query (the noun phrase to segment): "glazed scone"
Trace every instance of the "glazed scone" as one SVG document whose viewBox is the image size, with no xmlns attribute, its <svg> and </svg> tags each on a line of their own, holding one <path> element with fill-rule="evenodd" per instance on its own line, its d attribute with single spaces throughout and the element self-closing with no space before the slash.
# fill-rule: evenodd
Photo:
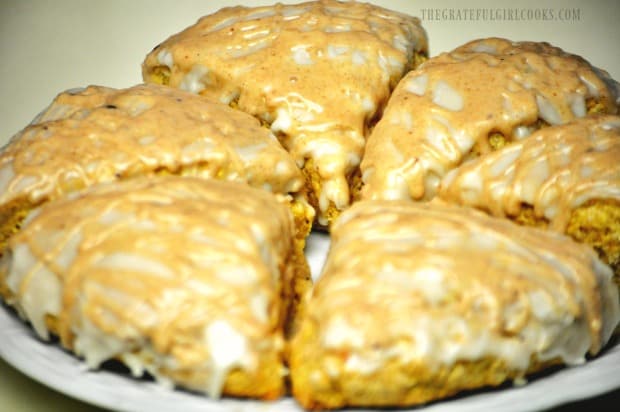
<svg viewBox="0 0 620 412">
<path fill-rule="evenodd" d="M 429 200 L 435 196 L 440 181 L 447 172 L 468 160 L 490 152 L 512 141 L 523 139 L 542 126 L 560 124 L 594 113 L 617 114 L 620 95 L 620 86 L 605 73 L 593 67 L 581 57 L 569 54 L 547 43 L 515 42 L 498 38 L 489 38 L 470 42 L 448 53 L 441 54 L 428 60 L 418 69 L 410 72 L 397 86 L 381 120 L 376 126 L 368 140 L 361 168 L 363 180 L 362 199 L 402 199 Z"/>
<path fill-rule="evenodd" d="M 31 209 L 43 203 L 96 183 L 124 180 L 144 175 L 167 174 L 247 182 L 251 186 L 262 188 L 288 199 L 297 222 L 299 247 L 303 249 L 303 244 L 315 214 L 303 195 L 305 181 L 291 156 L 283 149 L 275 137 L 251 116 L 186 92 L 156 85 L 139 85 L 134 87 L 120 90 L 96 86 L 61 93 L 32 123 L 16 135 L 0 152 L 0 249 L 11 234 L 18 230 L 20 222 Z"/>
<path fill-rule="evenodd" d="M 602 115 L 579 119 L 563 125 L 544 128 L 534 133 L 527 139 L 510 144 L 494 152 L 466 163 L 448 173 L 440 185 L 439 196 L 447 202 L 478 208 L 498 217 L 508 217 L 519 223 L 544 227 L 557 232 L 568 234 L 576 240 L 587 243 L 596 249 L 603 260 L 611 266 L 620 286 L 620 116 Z"/>
<path fill-rule="evenodd" d="M 160 382 L 204 392 L 214 397 L 225 395 L 273 399 L 284 393 L 284 338 L 288 312 L 294 304 L 295 282 L 300 281 L 295 270 L 294 225 L 289 208 L 269 193 L 241 183 L 173 176 L 154 176 L 95 186 L 44 205 L 30 212 L 21 231 L 10 239 L 9 246 L 0 263 L 0 281 L 11 294 L 8 300 L 33 327 L 41 338 L 58 335 L 62 345 L 84 358 L 91 369 L 114 357 L 127 365 L 135 377 L 149 372 Z"/>
<path fill-rule="evenodd" d="M 163 84 L 197 93 L 228 104 L 256 116 L 276 134 L 305 173 L 312 204 L 317 211 L 318 224 L 325 226 L 354 200 L 359 179 L 359 165 L 368 133 L 380 114 L 392 90 L 405 73 L 424 59 L 427 53 L 427 38 L 419 19 L 366 3 L 321 0 L 288 5 L 282 4 L 260 7 L 231 7 L 203 17 L 195 24 L 167 39 L 147 55 L 142 67 L 144 81 Z"/>
<path fill-rule="evenodd" d="M 508 380 L 522 381 L 528 374 L 554 364 L 580 364 L 590 355 L 596 355 L 608 341 L 620 319 L 618 292 L 612 283 L 612 272 L 590 248 L 556 233 L 516 225 L 508 220 L 491 217 L 472 209 L 442 204 L 379 200 L 357 202 L 340 216 L 332 228 L 332 245 L 321 277 L 316 283 L 298 333 L 293 337 L 290 362 L 293 394 L 303 407 L 314 409 L 353 406 L 404 406 L 424 403 L 470 389 L 498 385 Z"/>
</svg>

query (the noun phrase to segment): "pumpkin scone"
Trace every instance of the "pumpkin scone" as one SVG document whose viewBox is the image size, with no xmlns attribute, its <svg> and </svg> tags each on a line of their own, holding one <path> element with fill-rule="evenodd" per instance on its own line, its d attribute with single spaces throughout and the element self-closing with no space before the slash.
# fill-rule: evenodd
<svg viewBox="0 0 620 412">
<path fill-rule="evenodd" d="M 367 135 L 379 116 L 393 89 L 405 73 L 425 59 L 427 52 L 427 37 L 417 18 L 366 3 L 321 0 L 292 4 L 278 4 L 260 7 L 229 7 L 203 17 L 195 24 L 169 38 L 154 48 L 145 58 L 142 68 L 144 81 L 162 84 L 190 91 L 231 105 L 257 117 L 276 134 L 304 172 L 311 203 L 317 211 L 317 223 L 325 228 L 358 195 L 360 182 L 359 167 Z"/>
<path fill-rule="evenodd" d="M 487 154 L 513 141 L 522 140 L 541 127 L 560 124 L 595 113 L 617 114 L 620 95 L 620 85 L 610 78 L 607 73 L 592 66 L 582 58 L 543 42 L 514 42 L 499 38 L 487 38 L 470 42 L 448 53 L 443 53 L 428 60 L 416 70 L 411 71 L 397 86 L 382 117 L 369 137 L 361 167 L 363 183 L 362 199 L 399 199 L 430 200 L 435 196 L 441 179 L 452 169 L 470 159 Z"/>
<path fill-rule="evenodd" d="M 32 123 L 17 134 L 0 152 L 0 253 L 10 235 L 19 230 L 20 222 L 31 209 L 45 202 L 97 183 L 126 180 L 145 175 L 177 175 L 245 182 L 252 186 L 264 189 L 287 199 L 296 220 L 298 247 L 302 250 L 314 216 L 314 211 L 305 199 L 304 179 L 291 156 L 283 149 L 275 137 L 253 117 L 222 104 L 211 102 L 189 93 L 157 85 L 139 85 L 126 89 L 118 89 L 96 86 L 61 93 Z"/>
<path fill-rule="evenodd" d="M 297 277 L 293 219 L 288 206 L 269 193 L 241 183 L 176 176 L 152 176 L 94 186 L 48 203 L 28 213 L 21 230 L 10 239 L 7 250 L 0 260 L 0 282 L 9 294 L 7 300 L 30 323 L 41 338 L 58 335 L 62 345 L 83 358 L 90 368 L 96 368 L 103 362 L 113 358 L 123 362 L 137 378 L 147 372 L 164 384 L 175 385 L 206 393 L 213 397 L 224 395 L 273 399 L 283 394 L 285 389 L 284 343 L 289 313 L 294 312 L 296 283 L 306 281 Z"/>
<path fill-rule="evenodd" d="M 440 185 L 439 196 L 447 202 L 477 208 L 499 217 L 507 217 L 522 224 L 542 227 L 569 235 L 576 240 L 590 245 L 598 251 L 603 261 L 609 264 L 615 272 L 616 281 L 620 286 L 620 117 L 611 114 L 579 119 L 563 125 L 544 128 L 534 133 L 527 139 L 510 144 L 494 152 L 466 163 L 448 173 Z"/>
<path fill-rule="evenodd" d="M 340 216 L 332 228 L 332 245 L 321 277 L 316 283 L 298 332 L 292 340 L 290 363 L 293 393 L 302 406 L 310 409 L 337 408 L 348 406 L 373 407 L 417 405 L 446 397 L 470 389 L 499 385 L 507 381 L 522 382 L 531 373 L 553 365 L 576 365 L 597 354 L 609 340 L 620 319 L 618 291 L 612 282 L 612 272 L 590 248 L 558 233 L 517 225 L 506 219 L 494 218 L 475 210 L 441 203 L 378 200 L 357 202 Z"/>
</svg>

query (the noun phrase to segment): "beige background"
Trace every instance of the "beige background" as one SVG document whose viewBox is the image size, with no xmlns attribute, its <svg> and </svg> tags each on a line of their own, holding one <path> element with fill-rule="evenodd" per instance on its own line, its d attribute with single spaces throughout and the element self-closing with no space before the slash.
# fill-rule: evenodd
<svg viewBox="0 0 620 412">
<path fill-rule="evenodd" d="M 223 6 L 241 3 L 247 5 L 268 4 L 272 1 L 142 0 L 117 0 L 97 1 L 75 0 L 0 0 L 0 144 L 4 143 L 15 133 L 22 128 L 62 90 L 92 84 L 116 87 L 127 87 L 140 82 L 140 65 L 147 52 L 168 36 L 195 22 L 199 16 L 209 13 Z M 578 9 L 579 19 L 569 21 L 423 20 L 430 39 L 431 55 L 446 51 L 474 38 L 496 36 L 519 40 L 547 41 L 570 52 L 581 55 L 595 65 L 608 71 L 615 79 L 620 79 L 620 24 L 615 20 L 620 14 L 620 3 L 616 0 L 581 1 L 571 0 L 494 1 L 488 0 L 443 1 L 411 0 L 373 0 L 376 4 L 422 17 L 430 9 L 465 9 L 506 8 L 529 9 L 552 9 L 556 15 L 565 10 Z M 94 411 L 98 409 L 68 398 L 34 382 L 0 360 L 0 409 L 8 411 Z"/>
</svg>

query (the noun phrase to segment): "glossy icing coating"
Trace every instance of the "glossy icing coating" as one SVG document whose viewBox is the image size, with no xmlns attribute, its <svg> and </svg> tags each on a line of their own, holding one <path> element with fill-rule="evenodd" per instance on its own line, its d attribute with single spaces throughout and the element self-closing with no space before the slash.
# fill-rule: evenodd
<svg viewBox="0 0 620 412">
<path fill-rule="evenodd" d="M 497 133 L 507 142 L 525 138 L 544 124 L 555 125 L 562 124 L 593 112 L 617 114 L 620 95 L 618 84 L 604 72 L 593 67 L 581 57 L 569 54 L 547 43 L 515 42 L 498 38 L 489 38 L 470 42 L 448 53 L 443 53 L 429 60 L 402 79 L 392 96 L 383 116 L 369 137 L 361 167 L 364 184 L 362 197 L 366 199 L 401 199 L 430 200 L 435 196 L 441 179 L 450 171 L 472 157 L 489 153 L 492 149 L 490 139 Z"/>
<path fill-rule="evenodd" d="M 529 138 L 508 145 L 494 152 L 466 163 L 450 172 L 441 183 L 439 196 L 448 202 L 489 210 L 494 216 L 516 216 L 524 205 L 532 207 L 536 215 L 548 221 L 550 229 L 563 233 L 574 210 L 591 200 L 615 199 L 620 202 L 620 116 L 606 115 L 579 119 L 564 125 L 545 128 L 533 133 Z"/>
<path fill-rule="evenodd" d="M 314 288 L 303 325 L 317 331 L 313 342 L 293 342 L 315 348 L 307 353 L 320 353 L 324 361 L 321 365 L 333 380 L 347 371 L 369 376 L 389 362 L 397 360 L 404 365 L 422 365 L 430 372 L 461 362 L 497 359 L 523 376 L 531 366 L 532 358 L 542 362 L 556 358 L 567 364 L 584 363 L 586 354 L 596 354 L 609 339 L 620 318 L 617 288 L 612 284 L 612 272 L 591 249 L 556 233 L 518 226 L 508 220 L 493 218 L 477 211 L 436 202 L 420 203 L 405 201 L 360 201 L 343 213 L 332 228 L 332 245 L 321 277 Z M 332 369 L 329 365 L 341 365 L 342 369 Z M 330 356 L 336 357 L 339 361 L 330 363 Z"/>
<path fill-rule="evenodd" d="M 327 224 L 325 213 L 330 206 L 343 210 L 352 201 L 349 188 L 351 175 L 358 169 L 370 125 L 381 111 L 396 83 L 414 64 L 415 53 L 427 54 L 426 35 L 417 18 L 365 3 L 322 0 L 289 5 L 281 4 L 252 8 L 239 6 L 226 8 L 200 19 L 196 24 L 169 38 L 149 53 L 143 64 L 143 80 L 156 82 L 191 91 L 234 106 L 257 117 L 270 126 L 301 168 L 309 158 L 319 175 L 315 197 L 319 223 Z"/>
<path fill-rule="evenodd" d="M 11 238 L 8 251 L 1 258 L 0 266 L 12 296 L 11 302 L 42 338 L 48 339 L 48 316 L 55 318 L 55 330 L 64 345 L 84 357 L 89 367 L 95 368 L 108 359 L 116 358 L 127 364 L 136 377 L 147 371 L 164 383 L 176 383 L 219 397 L 229 372 L 239 368 L 251 374 L 257 372 L 264 358 L 282 362 L 285 303 L 280 296 L 285 280 L 293 244 L 293 221 L 288 207 L 266 191 L 255 189 L 244 184 L 186 177 L 167 176 L 135 179 L 94 187 L 35 209 L 27 218 L 21 231 Z"/>
<path fill-rule="evenodd" d="M 280 145 L 275 137 L 250 116 L 221 104 L 210 102 L 189 93 L 157 85 L 140 85 L 125 89 L 116 89 L 94 86 L 62 93 L 28 126 L 13 137 L 0 153 L 0 203 L 7 203 L 15 199 L 26 198 L 34 205 L 96 183 L 120 180 L 147 174 L 178 174 L 244 182 L 283 195 L 294 194 L 302 189 L 304 184 L 303 176 L 288 153 Z"/>
</svg>

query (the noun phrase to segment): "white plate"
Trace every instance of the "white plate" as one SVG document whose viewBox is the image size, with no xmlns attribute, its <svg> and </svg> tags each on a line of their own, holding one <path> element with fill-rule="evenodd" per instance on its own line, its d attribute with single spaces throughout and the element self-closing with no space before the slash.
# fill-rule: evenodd
<svg viewBox="0 0 620 412">
<path fill-rule="evenodd" d="M 301 410 L 292 399 L 287 398 L 271 403 L 228 399 L 214 401 L 203 396 L 179 390 L 170 390 L 150 381 L 134 379 L 127 375 L 110 370 L 88 371 L 80 360 L 63 350 L 56 344 L 45 343 L 36 338 L 30 327 L 24 323 L 10 310 L 0 306 L 0 357 L 27 375 L 58 391 L 92 404 L 119 411 L 148 411 L 155 412 L 177 410 L 188 412 L 222 412 L 226 411 L 245 412 L 288 412 Z M 488 410 L 507 412 L 538 411 L 564 403 L 601 394 L 620 387 L 620 342 L 616 341 L 599 356 L 583 365 L 559 370 L 534 379 L 524 386 L 482 391 L 435 403 L 424 408 L 416 408 L 415 412 L 462 412 Z M 307 252 L 314 278 L 320 271 L 329 243 L 328 236 L 320 234 L 311 234 Z"/>
</svg>

